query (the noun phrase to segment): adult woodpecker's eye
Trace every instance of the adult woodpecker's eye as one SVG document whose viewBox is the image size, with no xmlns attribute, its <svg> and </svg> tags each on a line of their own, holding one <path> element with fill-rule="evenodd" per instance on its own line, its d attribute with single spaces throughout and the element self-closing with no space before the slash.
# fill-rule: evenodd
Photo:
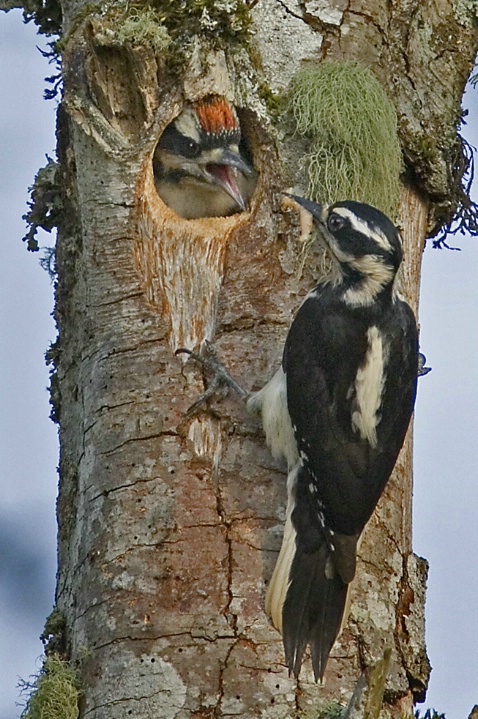
<svg viewBox="0 0 478 719">
<path fill-rule="evenodd" d="M 327 227 L 331 233 L 337 232 L 345 226 L 345 219 L 337 214 L 332 213 L 327 220 Z"/>
</svg>

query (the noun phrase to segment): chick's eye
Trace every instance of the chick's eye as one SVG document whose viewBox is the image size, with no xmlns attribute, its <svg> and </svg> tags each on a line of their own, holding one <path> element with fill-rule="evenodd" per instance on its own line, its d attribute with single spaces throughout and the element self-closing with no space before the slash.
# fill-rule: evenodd
<svg viewBox="0 0 478 719">
<path fill-rule="evenodd" d="M 327 221 L 327 225 L 330 232 L 336 232 L 344 227 L 346 221 L 342 217 L 336 214 L 331 214 Z"/>
<path fill-rule="evenodd" d="M 191 158 L 197 157 L 200 153 L 200 145 L 195 141 L 191 139 L 188 139 L 184 147 L 183 153 L 186 157 Z"/>
</svg>

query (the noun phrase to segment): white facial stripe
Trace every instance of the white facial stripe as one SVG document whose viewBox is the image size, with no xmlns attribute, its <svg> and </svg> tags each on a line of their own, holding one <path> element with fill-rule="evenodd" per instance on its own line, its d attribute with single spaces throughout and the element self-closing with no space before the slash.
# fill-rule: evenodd
<svg viewBox="0 0 478 719">
<path fill-rule="evenodd" d="M 227 146 L 212 148 L 208 150 L 203 150 L 198 160 L 202 165 L 209 164 L 223 164 L 224 154 L 224 150 Z M 236 146 L 231 146 L 227 148 L 238 155 L 239 155 L 238 149 L 234 150 Z"/>
<path fill-rule="evenodd" d="M 205 150 L 201 153 L 200 160 L 201 164 L 220 164 L 223 157 L 223 148 L 213 148 L 209 150 Z"/>
<path fill-rule="evenodd" d="M 372 229 L 367 223 L 361 220 L 352 212 L 348 209 L 343 207 L 335 207 L 333 212 L 344 218 L 348 219 L 353 229 L 362 234 L 369 237 L 378 244 L 378 246 L 387 251 L 391 251 L 392 247 L 385 235 L 377 228 Z"/>
<path fill-rule="evenodd" d="M 369 442 L 372 447 L 377 447 L 376 429 L 381 417 L 377 414 L 380 407 L 382 395 L 386 378 L 385 367 L 387 359 L 387 349 L 383 344 L 382 337 L 377 327 L 373 326 L 367 331 L 368 347 L 364 362 L 357 372 L 354 384 L 356 399 L 355 407 L 351 417 L 353 429 L 359 432 L 360 436 Z"/>
<path fill-rule="evenodd" d="M 176 120 L 175 122 L 177 130 L 183 135 L 192 139 L 197 142 L 201 141 L 196 113 L 190 108 L 186 108 Z"/>
</svg>

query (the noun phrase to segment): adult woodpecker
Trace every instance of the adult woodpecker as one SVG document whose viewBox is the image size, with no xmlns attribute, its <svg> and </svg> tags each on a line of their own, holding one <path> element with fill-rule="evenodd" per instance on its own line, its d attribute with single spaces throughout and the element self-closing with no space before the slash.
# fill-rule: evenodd
<svg viewBox="0 0 478 719">
<path fill-rule="evenodd" d="M 244 148 L 240 125 L 236 111 L 223 97 L 211 96 L 204 100 L 188 106 L 166 128 L 160 138 L 153 157 L 153 166 L 156 190 L 165 203 L 183 218 L 190 219 L 204 217 L 227 216 L 246 209 L 255 186 L 256 174 L 244 156 Z"/>
<path fill-rule="evenodd" d="M 286 340 L 281 369 L 261 391 L 249 397 L 248 407 L 262 412 L 265 434 L 274 454 L 285 456 L 289 466 L 287 519 L 280 554 L 266 595 L 266 608 L 275 626 L 282 632 L 288 670 L 298 675 L 306 645 L 310 644 L 314 676 L 322 679 L 330 651 L 341 627 L 349 585 L 355 575 L 357 542 L 389 479 L 405 437 L 414 406 L 419 360 L 417 326 L 411 307 L 397 295 L 394 281 L 403 256 L 399 232 L 386 216 L 370 205 L 344 200 L 326 208 L 299 197 L 292 198 L 311 213 L 334 259 L 334 274 L 311 290 L 296 314 Z"/>
<path fill-rule="evenodd" d="M 298 676 L 306 647 L 309 643 L 315 679 L 323 678 L 328 658 L 342 623 L 349 586 L 355 574 L 357 542 L 391 474 L 405 437 L 415 402 L 417 375 L 425 372 L 420 361 L 416 322 L 410 306 L 398 296 L 394 281 L 403 256 L 398 230 L 384 214 L 368 205 L 347 200 L 325 207 L 299 197 L 292 198 L 311 213 L 334 259 L 334 272 L 309 293 L 295 316 L 286 339 L 281 368 L 262 390 L 248 395 L 229 380 L 228 372 L 220 368 L 215 384 L 222 380 L 245 397 L 249 411 L 261 412 L 266 439 L 274 456 L 286 458 L 288 466 L 288 503 L 283 542 L 266 597 L 266 609 L 277 629 L 282 632 L 286 661 L 290 671 Z"/>
</svg>

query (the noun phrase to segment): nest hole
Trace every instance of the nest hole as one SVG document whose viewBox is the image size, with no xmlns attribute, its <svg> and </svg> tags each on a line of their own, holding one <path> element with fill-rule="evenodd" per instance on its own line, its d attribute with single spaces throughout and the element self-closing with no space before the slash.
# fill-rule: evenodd
<svg viewBox="0 0 478 719">
<path fill-rule="evenodd" d="M 217 98 L 214 112 L 209 108 L 202 120 L 204 131 L 213 136 L 221 122 L 227 127 L 235 122 L 240 123 L 241 132 L 236 134 L 237 148 L 229 147 L 251 171 L 251 185 L 243 209 L 237 203 L 229 215 L 211 213 L 210 204 L 207 211 L 197 212 L 197 191 L 199 184 L 192 180 L 186 181 L 187 192 L 173 196 L 186 170 L 181 164 L 188 153 L 184 148 L 186 133 L 193 133 L 197 123 L 191 119 L 192 105 L 177 108 L 176 117 L 158 132 L 154 151 L 144 157 L 136 188 L 138 207 L 136 218 L 135 262 L 148 305 L 157 313 L 165 327 L 171 349 L 175 351 L 179 347 L 198 348 L 205 338 L 212 339 L 215 331 L 215 320 L 218 297 L 223 281 L 227 247 L 241 235 L 249 231 L 271 202 L 270 191 L 276 179 L 275 151 L 273 142 L 256 113 L 248 108 L 232 108 L 229 104 L 227 112 Z M 164 186 L 158 189 L 158 176 L 169 175 L 171 198 Z M 162 162 L 168 156 L 169 170 L 158 169 L 158 150 L 162 153 Z M 217 182 L 209 181 L 212 190 L 216 192 Z M 221 190 L 223 198 L 231 196 Z M 179 129 L 175 124 L 182 117 Z M 197 157 L 188 159 L 197 163 Z"/>
</svg>

